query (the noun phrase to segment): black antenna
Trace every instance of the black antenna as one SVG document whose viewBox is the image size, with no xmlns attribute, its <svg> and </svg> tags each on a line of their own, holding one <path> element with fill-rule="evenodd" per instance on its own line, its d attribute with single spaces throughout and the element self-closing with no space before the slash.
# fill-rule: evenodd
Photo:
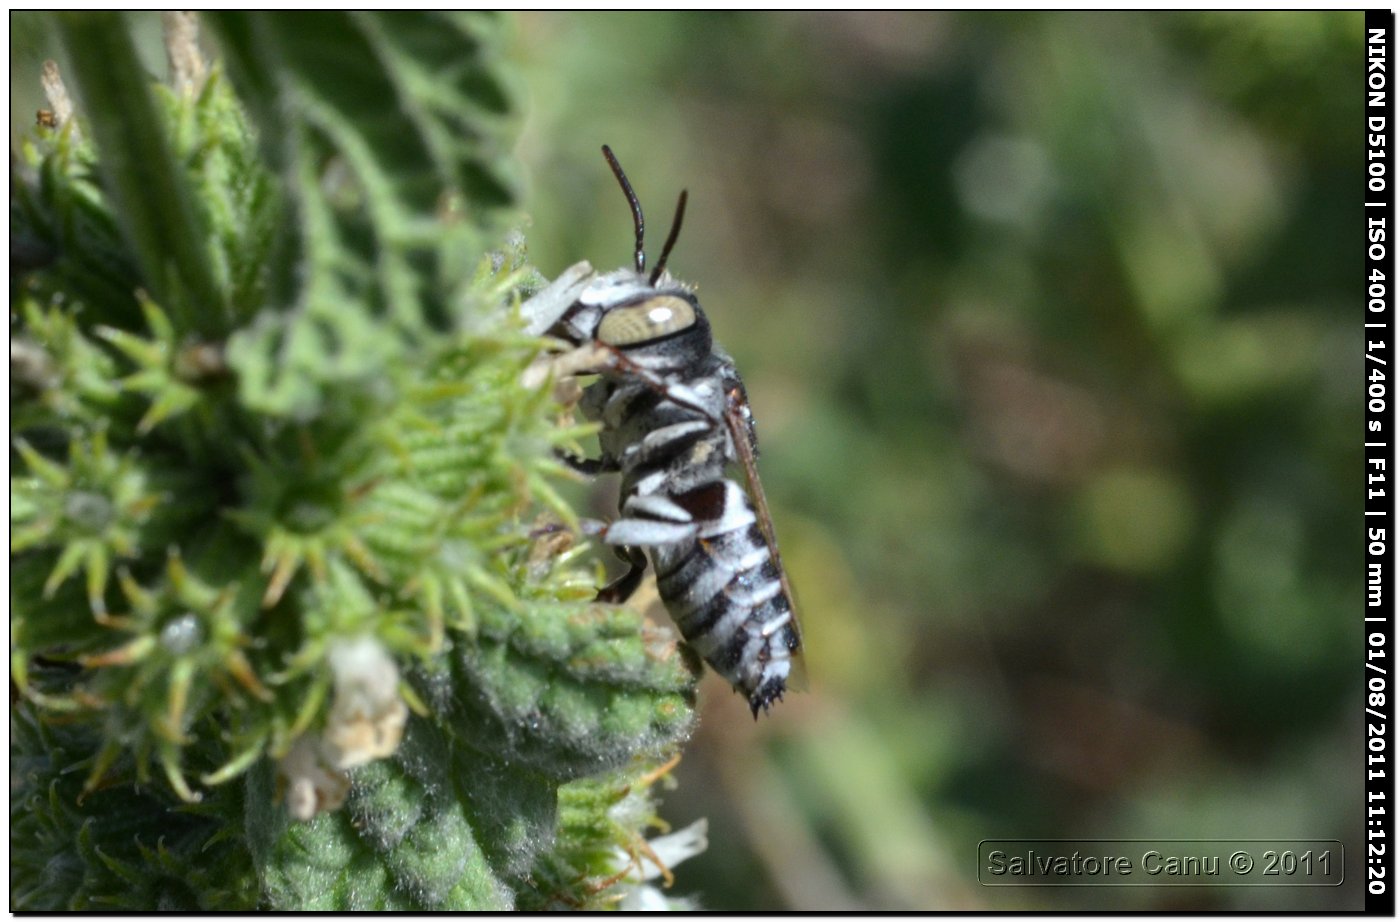
<svg viewBox="0 0 1400 922">
<path fill-rule="evenodd" d="M 608 145 L 604 144 L 601 149 L 622 188 L 632 210 L 635 230 L 635 252 L 634 256 L 636 273 L 645 272 L 644 231 L 644 219 L 641 205 L 621 167 Z"/>
<path fill-rule="evenodd" d="M 679 198 L 677 208 L 670 231 L 664 245 L 659 259 L 649 279 L 649 284 L 654 286 L 664 270 L 668 258 L 677 240 L 682 224 L 688 196 L 688 190 L 683 190 Z"/>
</svg>

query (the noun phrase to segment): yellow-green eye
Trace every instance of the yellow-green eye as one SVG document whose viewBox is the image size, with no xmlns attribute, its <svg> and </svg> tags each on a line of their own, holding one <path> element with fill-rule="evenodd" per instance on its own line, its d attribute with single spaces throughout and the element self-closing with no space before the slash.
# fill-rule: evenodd
<svg viewBox="0 0 1400 922">
<path fill-rule="evenodd" d="M 608 345 L 619 346 L 633 345 L 650 341 L 686 329 L 695 323 L 694 307 L 687 300 L 673 295 L 661 295 L 636 304 L 611 310 L 603 317 L 596 334 L 598 340 Z"/>
</svg>

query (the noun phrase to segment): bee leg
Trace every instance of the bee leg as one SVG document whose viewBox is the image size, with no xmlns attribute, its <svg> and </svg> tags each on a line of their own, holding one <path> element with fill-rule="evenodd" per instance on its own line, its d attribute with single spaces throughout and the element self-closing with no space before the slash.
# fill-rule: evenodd
<svg viewBox="0 0 1400 922">
<path fill-rule="evenodd" d="M 525 387 L 533 389 L 541 386 L 548 380 L 563 381 L 571 376 L 593 374 L 610 367 L 614 362 L 612 354 L 607 347 L 592 342 L 579 346 L 573 346 L 561 352 L 541 354 L 521 374 L 521 382 Z"/>
<path fill-rule="evenodd" d="M 628 571 L 598 591 L 595 601 L 621 605 L 628 600 L 639 586 L 646 569 L 647 563 L 646 557 L 639 549 L 629 546 L 620 546 L 614 549 L 618 557 L 628 563 L 629 567 Z"/>
<path fill-rule="evenodd" d="M 566 526 L 560 522 L 547 522 L 529 531 L 527 535 L 528 540 L 534 541 L 546 536 L 567 531 Z"/>
<path fill-rule="evenodd" d="M 583 345 L 553 358 L 549 369 L 557 377 L 568 374 L 577 375 L 599 374 L 611 372 L 624 374 L 636 380 L 669 401 L 693 411 L 714 423 L 722 421 L 722 408 L 716 407 L 706 395 L 682 384 L 668 381 L 654 372 L 638 364 L 615 346 L 595 341 Z"/>
<path fill-rule="evenodd" d="M 616 461 L 605 457 L 595 458 L 585 458 L 566 451 L 556 450 L 555 455 L 560 461 L 573 470 L 588 476 L 595 476 L 602 473 L 616 472 L 620 469 Z"/>
<path fill-rule="evenodd" d="M 605 543 L 613 545 L 618 556 L 629 564 L 628 572 L 600 590 L 596 597 L 598 601 L 619 603 L 630 597 L 639 585 L 647 564 L 646 558 L 639 548 L 671 544 L 693 538 L 700 528 L 688 511 L 662 495 L 632 495 L 623 505 L 624 517 L 610 523 L 587 519 L 580 523 L 583 533 L 596 536 Z"/>
<path fill-rule="evenodd" d="M 585 534 L 596 537 L 604 543 L 612 545 L 650 547 L 675 543 L 695 537 L 699 527 L 694 521 L 685 523 L 645 518 L 624 517 L 609 523 L 598 520 L 584 520 L 580 522 L 581 531 Z"/>
</svg>

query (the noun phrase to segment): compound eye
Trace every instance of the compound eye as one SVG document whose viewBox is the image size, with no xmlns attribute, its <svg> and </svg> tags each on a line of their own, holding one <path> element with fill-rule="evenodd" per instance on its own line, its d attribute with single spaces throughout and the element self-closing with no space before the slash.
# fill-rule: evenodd
<svg viewBox="0 0 1400 922">
<path fill-rule="evenodd" d="M 688 300 L 672 295 L 661 295 L 636 304 L 614 309 L 606 313 L 597 329 L 596 336 L 603 343 L 614 346 L 627 346 L 648 342 L 688 328 L 696 322 L 694 308 Z"/>
</svg>

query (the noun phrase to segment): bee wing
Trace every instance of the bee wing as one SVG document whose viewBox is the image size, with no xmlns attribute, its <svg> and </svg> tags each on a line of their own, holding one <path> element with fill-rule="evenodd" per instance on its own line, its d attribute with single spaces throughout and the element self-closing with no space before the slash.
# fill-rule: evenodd
<svg viewBox="0 0 1400 922">
<path fill-rule="evenodd" d="M 796 690 L 806 690 L 808 681 L 795 598 L 779 553 L 773 525 L 759 475 L 749 426 L 748 401 L 742 390 L 736 386 L 728 391 L 724 416 L 734 446 L 745 475 L 748 492 L 754 504 L 759 524 L 778 574 L 782 589 L 792 608 L 792 627 L 798 638 L 798 650 L 792 654 L 788 686 Z"/>
</svg>

